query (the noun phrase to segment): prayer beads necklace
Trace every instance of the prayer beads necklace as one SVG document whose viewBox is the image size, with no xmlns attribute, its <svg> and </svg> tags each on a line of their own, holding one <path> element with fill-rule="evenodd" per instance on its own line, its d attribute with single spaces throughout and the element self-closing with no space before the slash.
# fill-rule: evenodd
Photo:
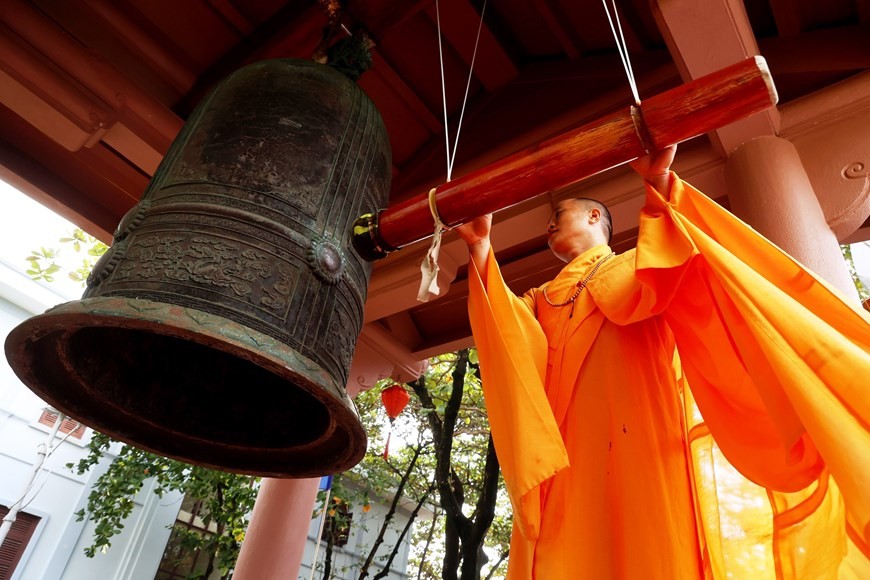
<svg viewBox="0 0 870 580">
<path fill-rule="evenodd" d="M 563 307 L 571 304 L 571 310 L 569 315 L 569 319 L 573 317 L 574 304 L 576 300 L 583 291 L 588 283 L 602 265 L 608 260 L 616 254 L 612 252 L 595 264 L 592 269 L 586 277 L 577 282 L 575 291 L 565 302 L 555 303 L 550 300 L 547 294 L 547 286 L 544 286 L 542 290 L 545 300 L 550 306 L 557 307 Z"/>
</svg>

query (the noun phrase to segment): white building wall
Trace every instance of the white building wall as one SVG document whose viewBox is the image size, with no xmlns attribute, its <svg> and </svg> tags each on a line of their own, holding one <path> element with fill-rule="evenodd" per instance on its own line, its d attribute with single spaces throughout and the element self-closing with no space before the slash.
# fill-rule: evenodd
<svg viewBox="0 0 870 580">
<path fill-rule="evenodd" d="M 168 494 L 161 498 L 150 492 L 154 481 L 148 481 L 137 497 L 135 510 L 125 522 L 123 532 L 112 539 L 112 547 L 105 553 L 88 559 L 82 550 L 92 542 L 93 522 L 76 522 L 75 512 L 84 507 L 92 484 L 108 467 L 111 456 L 80 477 L 64 466 L 68 463 L 75 463 L 87 455 L 86 444 L 91 432 L 87 430 L 82 440 L 68 438 L 47 461 L 33 488 L 39 491 L 23 510 L 41 518 L 38 526 L 12 576 L 12 580 L 121 580 L 152 580 L 155 574 L 181 503 L 181 494 Z M 37 422 L 46 404 L 22 384 L 8 365 L 5 356 L 0 361 L 0 502 L 8 506 L 17 499 L 31 475 L 39 444 L 46 442 L 50 429 Z M 0 260 L 0 336 L 5 344 L 6 335 L 20 322 L 50 306 L 71 299 L 35 282 Z"/>
</svg>

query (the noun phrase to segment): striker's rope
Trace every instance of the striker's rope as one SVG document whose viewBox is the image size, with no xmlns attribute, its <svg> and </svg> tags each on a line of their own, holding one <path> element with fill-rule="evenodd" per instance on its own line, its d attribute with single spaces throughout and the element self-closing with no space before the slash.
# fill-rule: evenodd
<svg viewBox="0 0 870 580">
<path fill-rule="evenodd" d="M 451 180 L 459 138 L 474 68 L 487 1 L 483 3 L 462 105 L 452 148 L 450 141 L 446 95 L 446 88 L 439 1 L 436 0 L 436 18 L 441 78 L 442 98 L 447 166 L 446 177 L 447 183 Z M 438 295 L 440 291 L 437 280 L 439 268 L 438 264 L 442 235 L 450 229 L 441 220 L 436 206 L 435 195 L 435 187 L 429 193 L 429 206 L 432 214 L 435 227 L 432 242 L 426 256 L 421 264 L 422 279 L 417 299 L 423 302 L 428 301 L 430 294 Z"/>
<path fill-rule="evenodd" d="M 641 103 L 637 86 L 630 60 L 627 46 L 619 19 L 615 0 L 611 0 L 613 7 L 613 15 L 612 17 L 606 0 L 602 0 L 606 15 L 612 31 L 618 52 L 627 76 L 631 92 L 635 101 L 635 105 L 639 107 Z"/>
</svg>

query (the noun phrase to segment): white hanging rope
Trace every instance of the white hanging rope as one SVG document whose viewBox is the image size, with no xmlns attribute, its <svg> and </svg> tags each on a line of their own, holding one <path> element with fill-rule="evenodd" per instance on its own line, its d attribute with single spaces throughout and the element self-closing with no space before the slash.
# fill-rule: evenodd
<svg viewBox="0 0 870 580">
<path fill-rule="evenodd" d="M 611 0 L 613 8 L 613 17 L 612 17 L 606 0 L 602 0 L 606 15 L 611 28 L 619 55 L 626 73 L 631 91 L 636 105 L 639 106 L 641 102 L 629 56 L 627 47 L 619 18 L 615 0 Z"/>
<path fill-rule="evenodd" d="M 483 20 L 488 0 L 484 0 L 481 11 L 480 19 L 477 31 L 473 53 L 470 65 L 468 77 L 456 133 L 453 147 L 448 168 L 447 181 L 451 179 L 460 133 L 466 107 L 474 65 L 476 58 Z M 443 106 L 446 112 L 446 99 Z M 442 77 L 442 85 L 444 84 L 443 75 Z"/>
<path fill-rule="evenodd" d="M 447 167 L 446 172 L 446 182 L 451 181 L 457 148 L 472 78 L 487 1 L 483 3 L 463 100 L 455 136 L 452 147 L 450 141 L 446 95 L 446 80 L 445 76 L 439 1 L 436 0 L 436 18 L 442 93 L 442 104 L 444 123 L 446 158 Z M 429 300 L 430 295 L 437 295 L 441 292 L 436 279 L 439 271 L 438 260 L 443 233 L 450 229 L 440 220 L 435 201 L 435 188 L 429 192 L 429 206 L 432 214 L 435 227 L 432 242 L 426 256 L 421 264 L 421 283 L 418 293 L 418 301 L 425 302 Z"/>
<path fill-rule="evenodd" d="M 447 164 L 447 182 L 451 180 L 460 133 L 465 111 L 476 58 L 483 21 L 487 4 L 487 0 L 483 2 L 470 66 L 458 124 L 452 147 L 450 142 L 446 96 L 446 81 L 445 77 L 440 14 L 440 2 L 436 0 L 436 22 L 437 26 L 442 93 L 442 103 L 445 133 L 445 140 Z"/>
<path fill-rule="evenodd" d="M 439 60 L 441 76 L 442 99 L 445 137 L 447 172 L 447 181 L 450 181 L 451 175 L 451 157 L 447 108 L 446 101 L 446 86 L 444 68 L 440 14 L 440 6 L 438 0 L 436 0 L 436 17 L 437 33 L 439 53 Z"/>
<path fill-rule="evenodd" d="M 421 283 L 418 291 L 417 300 L 423 302 L 427 302 L 431 293 L 437 296 L 440 292 L 437 280 L 439 269 L 438 261 L 443 233 L 450 229 L 441 222 L 435 203 L 435 196 L 436 188 L 432 188 L 428 194 L 429 206 L 431 212 L 435 223 L 435 228 L 432 242 L 426 256 L 420 266 L 421 272 Z"/>
</svg>

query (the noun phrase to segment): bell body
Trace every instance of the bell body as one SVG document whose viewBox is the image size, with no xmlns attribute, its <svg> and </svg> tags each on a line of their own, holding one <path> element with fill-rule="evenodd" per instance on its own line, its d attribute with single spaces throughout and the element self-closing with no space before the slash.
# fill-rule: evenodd
<svg viewBox="0 0 870 580">
<path fill-rule="evenodd" d="M 16 327 L 6 343 L 7 355 L 18 376 L 38 395 L 62 411 L 109 435 L 161 454 L 212 467 L 269 476 L 307 477 L 342 471 L 357 463 L 366 450 L 366 436 L 344 387 L 361 325 L 370 266 L 350 249 L 351 226 L 356 216 L 386 206 L 392 165 L 388 137 L 376 108 L 356 84 L 328 67 L 307 61 L 275 60 L 252 64 L 231 75 L 197 108 L 170 149 L 140 202 L 121 220 L 113 244 L 92 272 L 83 299 L 57 307 Z"/>
</svg>

